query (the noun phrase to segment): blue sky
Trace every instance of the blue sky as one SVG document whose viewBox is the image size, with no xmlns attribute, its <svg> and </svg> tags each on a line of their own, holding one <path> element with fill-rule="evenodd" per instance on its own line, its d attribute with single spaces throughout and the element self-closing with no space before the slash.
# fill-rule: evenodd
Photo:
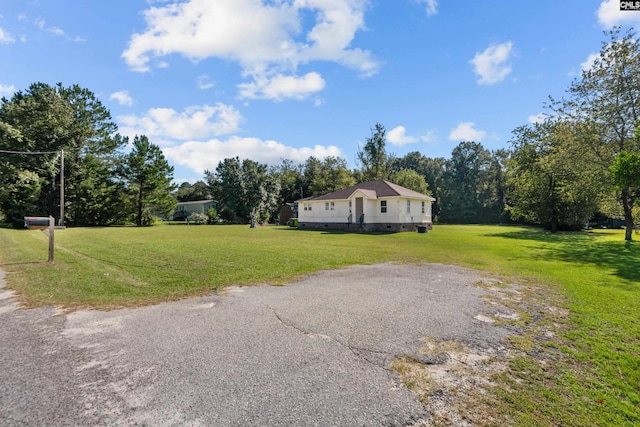
<svg viewBox="0 0 640 427">
<path fill-rule="evenodd" d="M 615 25 L 640 27 L 640 12 L 619 11 L 619 0 L 458 1 L 444 0 L 115 0 L 0 0 L 0 95 L 8 97 L 35 82 L 77 84 L 94 92 L 109 109 L 122 135 L 145 134 L 162 149 L 174 168 L 176 182 L 201 180 L 205 169 L 213 170 L 222 158 L 236 156 L 277 165 L 282 157 L 302 162 L 310 156 L 340 155 L 354 168 L 356 153 L 377 121 L 387 128 L 388 150 L 399 156 L 416 150 L 430 157 L 447 157 L 460 141 L 473 140 L 492 150 L 509 146 L 512 129 L 538 118 L 549 95 L 560 98 L 606 39 L 603 32 Z"/>
</svg>

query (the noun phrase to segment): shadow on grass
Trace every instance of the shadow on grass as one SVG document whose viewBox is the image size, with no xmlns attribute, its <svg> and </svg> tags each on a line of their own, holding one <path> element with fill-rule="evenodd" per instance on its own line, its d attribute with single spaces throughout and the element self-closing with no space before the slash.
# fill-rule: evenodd
<svg viewBox="0 0 640 427">
<path fill-rule="evenodd" d="M 604 269 L 611 269 L 616 276 L 636 283 L 631 283 L 624 287 L 629 290 L 640 291 L 640 242 L 602 240 L 607 236 L 603 234 L 582 232 L 566 232 L 554 234 L 537 229 L 531 229 L 513 232 L 489 234 L 486 236 L 540 242 L 543 255 L 535 255 L 536 258 L 548 258 L 575 264 L 588 264 L 595 265 Z"/>
<path fill-rule="evenodd" d="M 10 266 L 17 265 L 21 265 L 40 264 L 47 264 L 47 261 L 25 261 L 21 262 L 16 262 L 0 263 L 0 267 Z"/>
<path fill-rule="evenodd" d="M 278 230 L 305 233 L 312 233 L 332 235 L 362 235 L 366 236 L 379 235 L 391 235 L 398 234 L 398 232 L 383 231 L 363 232 L 357 232 L 347 231 L 332 229 L 307 228 L 285 227 L 279 227 Z"/>
</svg>

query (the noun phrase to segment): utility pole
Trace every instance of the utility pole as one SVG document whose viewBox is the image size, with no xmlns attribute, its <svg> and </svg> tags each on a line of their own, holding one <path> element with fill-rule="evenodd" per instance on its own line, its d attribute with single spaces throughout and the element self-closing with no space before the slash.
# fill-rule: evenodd
<svg viewBox="0 0 640 427">
<path fill-rule="evenodd" d="M 60 170 L 60 209 L 59 226 L 64 226 L 64 150 L 60 150 L 60 163 L 61 161 Z"/>
</svg>

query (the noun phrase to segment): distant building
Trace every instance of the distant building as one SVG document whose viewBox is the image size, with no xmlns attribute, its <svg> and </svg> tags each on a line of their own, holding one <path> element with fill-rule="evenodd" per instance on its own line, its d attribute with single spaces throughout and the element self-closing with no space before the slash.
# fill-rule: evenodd
<svg viewBox="0 0 640 427">
<path fill-rule="evenodd" d="M 170 220 L 179 221 L 183 221 L 193 213 L 206 214 L 211 207 L 215 208 L 217 203 L 213 200 L 201 200 L 197 201 L 179 202 L 170 217 Z"/>
</svg>

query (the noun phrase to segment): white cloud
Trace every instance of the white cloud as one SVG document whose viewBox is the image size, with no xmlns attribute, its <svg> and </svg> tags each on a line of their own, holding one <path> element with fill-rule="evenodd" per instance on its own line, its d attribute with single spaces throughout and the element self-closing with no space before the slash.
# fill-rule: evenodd
<svg viewBox="0 0 640 427">
<path fill-rule="evenodd" d="M 228 134 L 238 131 L 242 117 L 239 111 L 233 107 L 219 103 L 214 106 L 194 106 L 186 108 L 184 112 L 180 113 L 170 108 L 152 108 L 142 116 L 130 115 L 123 115 L 116 118 L 119 125 L 120 132 L 124 135 L 131 137 L 142 134 L 146 135 L 158 145 L 167 145 L 176 140 L 184 141 L 188 140 L 209 138 L 213 136 Z"/>
<path fill-rule="evenodd" d="M 216 85 L 215 84 L 214 82 L 210 80 L 209 76 L 207 74 L 203 74 L 197 77 L 197 87 L 201 90 L 207 90 L 212 88 Z"/>
<path fill-rule="evenodd" d="M 10 44 L 15 42 L 15 37 L 10 33 L 1 28 L 0 29 L 0 44 Z"/>
<path fill-rule="evenodd" d="M 548 116 L 544 113 L 540 113 L 536 115 L 531 115 L 528 117 L 528 121 L 533 124 L 540 123 L 544 122 L 544 121 Z"/>
<path fill-rule="evenodd" d="M 404 126 L 398 126 L 391 130 L 387 134 L 387 139 L 392 145 L 401 146 L 411 143 L 417 142 L 417 138 L 406 135 L 406 130 Z"/>
<path fill-rule="evenodd" d="M 484 85 L 491 85 L 499 82 L 503 80 L 510 74 L 512 70 L 511 65 L 507 63 L 512 53 L 513 44 L 509 41 L 504 43 L 490 46 L 481 53 L 476 53 L 473 59 L 469 61 L 474 67 L 474 73 L 479 76 L 478 83 Z"/>
<path fill-rule="evenodd" d="M 591 69 L 595 61 L 595 60 L 599 58 L 599 53 L 593 53 L 588 56 L 586 60 L 580 64 L 582 72 L 583 71 L 587 71 Z"/>
<path fill-rule="evenodd" d="M 52 27 L 48 27 L 46 26 L 46 22 L 42 19 L 37 19 L 35 22 L 39 29 L 52 33 L 59 36 L 63 36 L 65 34 L 63 30 L 59 28 L 54 26 Z"/>
<path fill-rule="evenodd" d="M 436 133 L 434 132 L 436 131 L 429 131 L 424 134 L 425 135 L 420 136 L 420 140 L 428 144 L 432 144 L 436 142 L 437 142 L 438 138 Z"/>
<path fill-rule="evenodd" d="M 288 98 L 299 99 L 303 99 L 324 89 L 326 83 L 318 73 L 312 72 L 301 77 L 291 76 L 277 75 L 271 78 L 259 78 L 252 83 L 247 83 L 238 85 L 241 98 L 258 99 L 270 99 L 278 101 Z"/>
<path fill-rule="evenodd" d="M 132 106 L 133 104 L 133 99 L 126 90 L 122 90 L 124 91 L 120 91 L 112 93 L 109 98 L 111 100 L 115 100 L 117 101 L 119 105 Z"/>
<path fill-rule="evenodd" d="M 16 91 L 14 86 L 12 85 L 8 85 L 10 86 L 0 84 L 0 97 L 9 97 L 13 95 Z"/>
<path fill-rule="evenodd" d="M 640 14 L 636 11 L 620 11 L 620 0 L 606 0 L 601 3 L 596 13 L 599 22 L 602 27 L 608 29 L 618 25 L 628 24 L 631 25 L 636 25 L 640 24 Z"/>
<path fill-rule="evenodd" d="M 438 13 L 437 9 L 438 5 L 438 4 L 437 0 L 417 0 L 419 4 L 420 3 L 424 3 L 426 5 L 427 9 L 426 11 L 428 16 L 430 16 Z"/>
<path fill-rule="evenodd" d="M 280 90 L 276 87 L 283 83 L 283 79 L 289 76 L 298 84 L 301 78 L 296 76 L 298 65 L 318 61 L 331 61 L 356 70 L 363 76 L 370 76 L 376 73 L 380 66 L 370 52 L 351 46 L 357 31 L 364 29 L 364 12 L 367 2 L 363 0 L 291 0 L 285 1 L 239 0 L 189 0 L 151 8 L 143 13 L 147 26 L 144 32 L 132 35 L 127 48 L 121 56 L 133 70 L 142 72 L 149 71 L 155 60 L 176 53 L 195 61 L 211 57 L 215 57 L 240 63 L 243 77 L 254 81 L 239 86 L 245 95 L 260 97 L 267 97 L 271 92 L 262 88 L 273 88 L 274 99 L 280 99 L 290 92 L 293 98 L 300 98 L 300 91 Z M 312 28 L 303 28 L 307 19 L 312 13 L 315 23 Z M 315 84 L 320 81 L 318 73 L 308 73 L 305 77 L 314 76 Z"/>
<path fill-rule="evenodd" d="M 470 141 L 479 142 L 486 138 L 487 134 L 485 131 L 478 130 L 474 129 L 475 123 L 471 122 L 460 122 L 457 127 L 452 130 L 449 136 L 449 140 L 460 141 Z"/>
<path fill-rule="evenodd" d="M 311 156 L 322 158 L 329 156 L 344 156 L 337 146 L 321 146 L 296 148 L 271 140 L 265 141 L 255 138 L 245 138 L 233 136 L 225 141 L 214 139 L 205 142 L 191 141 L 175 146 L 163 148 L 163 153 L 172 163 L 188 167 L 197 173 L 202 173 L 206 170 L 214 170 L 219 162 L 226 158 L 237 156 L 241 159 L 249 158 L 255 161 L 268 164 L 279 164 L 282 158 L 290 159 L 302 163 Z"/>
</svg>

